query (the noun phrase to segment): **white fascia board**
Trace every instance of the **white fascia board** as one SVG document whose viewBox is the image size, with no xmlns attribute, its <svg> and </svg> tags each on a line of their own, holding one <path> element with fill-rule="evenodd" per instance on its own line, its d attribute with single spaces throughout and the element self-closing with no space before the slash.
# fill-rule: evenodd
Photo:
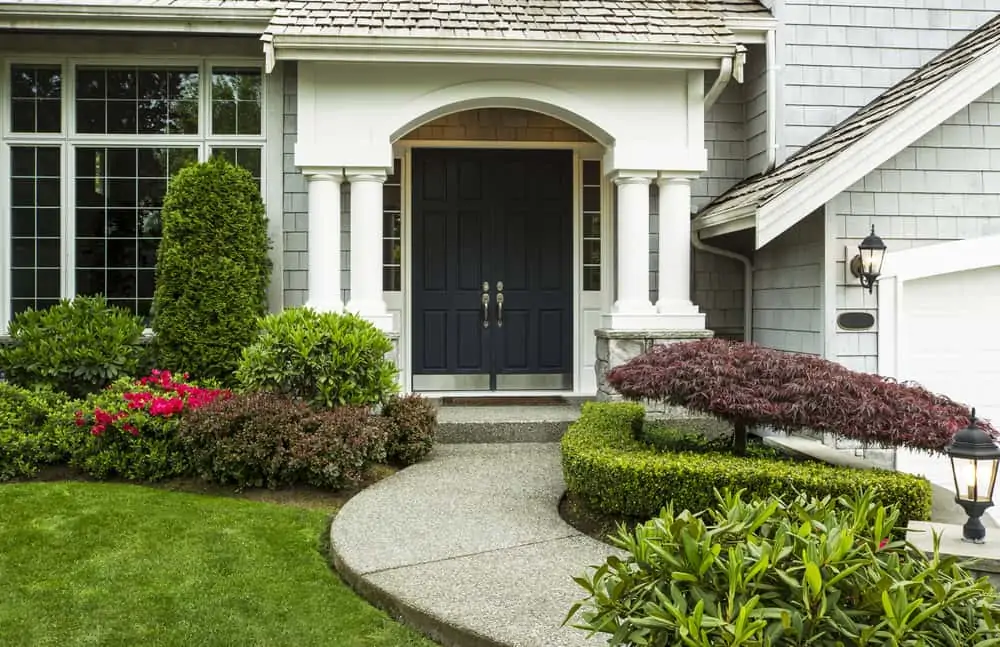
<svg viewBox="0 0 1000 647">
<path fill-rule="evenodd" d="M 253 8 L 184 7 L 101 5 L 68 2 L 60 4 L 35 5 L 18 3 L 0 2 L 0 29 L 37 30 L 123 31 L 144 32 L 227 33 L 259 35 L 265 30 L 273 13 L 273 9 Z"/>
<path fill-rule="evenodd" d="M 726 27 L 732 31 L 734 40 L 743 44 L 766 44 L 768 31 L 776 30 L 779 24 L 777 20 L 773 18 L 746 18 L 737 17 L 733 18 L 726 18 L 725 23 Z"/>
<path fill-rule="evenodd" d="M 850 187 L 963 108 L 1000 84 L 1000 46 L 977 59 L 933 90 L 928 92 L 816 170 L 759 208 L 757 216 L 757 233 L 756 248 L 759 249 L 836 196 Z"/>
<path fill-rule="evenodd" d="M 346 62 L 423 63 L 481 63 L 515 65 L 551 65 L 585 67 L 660 69 L 718 69 L 723 58 L 735 56 L 737 45 L 731 44 L 682 45 L 678 44 L 542 41 L 516 38 L 506 39 L 463 39 L 455 38 L 336 36 L 275 34 L 265 36 L 273 45 L 276 59 Z"/>
<path fill-rule="evenodd" d="M 753 228 L 756 223 L 756 208 L 751 205 L 731 209 L 698 217 L 692 220 L 692 230 L 698 233 L 704 239 Z"/>
</svg>

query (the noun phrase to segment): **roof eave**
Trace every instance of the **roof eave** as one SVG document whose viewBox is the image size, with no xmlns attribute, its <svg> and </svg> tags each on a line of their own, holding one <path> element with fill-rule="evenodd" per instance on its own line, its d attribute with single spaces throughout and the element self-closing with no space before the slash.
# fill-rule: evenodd
<svg viewBox="0 0 1000 647">
<path fill-rule="evenodd" d="M 493 39 L 476 39 L 443 37 L 300 34 L 266 34 L 263 38 L 267 47 L 273 48 L 275 60 L 316 60 L 336 62 L 435 63 L 478 63 L 661 69 L 719 69 L 721 59 L 733 56 L 738 45 L 728 42 L 693 44 L 647 42 L 534 40 L 525 38 Z"/>
<path fill-rule="evenodd" d="M 748 204 L 717 211 L 710 211 L 693 219 L 691 227 L 702 239 L 706 239 L 749 229 L 753 229 L 756 225 L 756 219 L 757 209 L 755 204 Z"/>
<path fill-rule="evenodd" d="M 761 204 L 758 210 L 756 248 L 760 249 L 806 216 L 824 205 L 966 106 L 1000 84 L 1000 45 L 973 61 L 899 112 L 772 199 Z"/>
<path fill-rule="evenodd" d="M 255 7 L 249 8 L 187 7 L 101 5 L 85 5 L 69 2 L 45 5 L 45 10 L 40 12 L 37 5 L 27 5 L 20 3 L 0 2 L 0 29 L 14 29 L 19 30 L 169 32 L 259 35 L 266 29 L 273 14 L 273 9 Z"/>
</svg>

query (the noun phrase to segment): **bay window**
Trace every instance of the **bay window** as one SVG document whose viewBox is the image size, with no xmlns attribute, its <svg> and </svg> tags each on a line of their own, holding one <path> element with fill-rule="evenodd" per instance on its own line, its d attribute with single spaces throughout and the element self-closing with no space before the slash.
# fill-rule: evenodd
<svg viewBox="0 0 1000 647">
<path fill-rule="evenodd" d="M 217 64 L 204 60 L 125 65 L 65 60 L 6 63 L 0 72 L 0 88 L 3 146 L 0 168 L 8 170 L 9 185 L 0 191 L 0 230 L 6 243 L 0 250 L 0 267 L 6 267 L 0 309 L 0 329 L 4 329 L 11 316 L 28 308 L 43 308 L 75 295 L 105 294 L 109 301 L 149 319 L 155 284 L 156 251 L 162 234 L 161 211 L 169 181 L 183 166 L 217 155 L 249 170 L 262 188 L 265 183 L 263 69 L 252 65 Z"/>
</svg>

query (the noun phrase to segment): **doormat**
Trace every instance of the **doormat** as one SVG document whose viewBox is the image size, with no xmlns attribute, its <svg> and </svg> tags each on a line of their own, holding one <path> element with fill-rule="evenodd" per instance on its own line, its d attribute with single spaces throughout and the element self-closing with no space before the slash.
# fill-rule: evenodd
<svg viewBox="0 0 1000 647">
<path fill-rule="evenodd" d="M 559 406 L 568 404 L 565 398 L 560 396 L 512 396 L 478 397 L 473 396 L 469 397 L 440 397 L 440 405 L 446 406 Z"/>
</svg>

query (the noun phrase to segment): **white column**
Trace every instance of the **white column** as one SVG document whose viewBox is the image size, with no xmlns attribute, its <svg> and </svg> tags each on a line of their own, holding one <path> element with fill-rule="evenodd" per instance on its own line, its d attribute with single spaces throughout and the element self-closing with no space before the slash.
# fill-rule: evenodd
<svg viewBox="0 0 1000 647">
<path fill-rule="evenodd" d="M 690 292 L 691 268 L 691 182 L 689 178 L 662 174 L 658 180 L 659 193 L 658 300 L 656 306 L 657 312 L 666 316 L 671 328 L 703 329 L 705 317 L 692 302 Z"/>
<path fill-rule="evenodd" d="M 644 329 L 650 326 L 650 316 L 656 313 L 649 299 L 649 216 L 650 212 L 649 189 L 651 178 L 648 174 L 620 174 L 616 179 L 618 201 L 617 210 L 616 252 L 617 262 L 617 298 L 611 314 L 605 316 L 604 326 L 617 329 Z"/>
<path fill-rule="evenodd" d="M 392 317 L 388 312 L 383 296 L 383 260 L 382 255 L 383 239 L 383 184 L 386 179 L 386 169 L 347 169 L 347 177 L 350 183 L 351 205 L 350 301 L 346 309 L 360 315 L 385 331 L 392 331 Z"/>
<path fill-rule="evenodd" d="M 322 312 L 338 312 L 344 309 L 341 294 L 341 241 L 340 224 L 341 220 L 340 191 L 343 175 L 340 170 L 326 170 L 307 175 L 308 185 L 308 294 L 307 303 L 312 309 Z"/>
</svg>

